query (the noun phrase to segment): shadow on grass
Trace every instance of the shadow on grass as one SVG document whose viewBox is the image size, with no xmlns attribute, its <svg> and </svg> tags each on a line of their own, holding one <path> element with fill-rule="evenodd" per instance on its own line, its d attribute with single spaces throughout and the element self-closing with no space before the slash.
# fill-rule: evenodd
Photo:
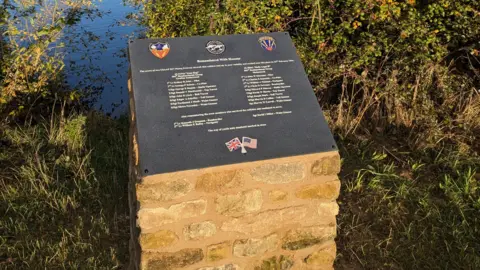
<svg viewBox="0 0 480 270">
<path fill-rule="evenodd" d="M 115 121 L 96 112 L 64 118 L 56 117 L 33 124 L 14 127 L 2 126 L 1 139 L 0 170 L 0 269 L 125 269 L 128 265 L 129 224 L 127 191 L 128 175 L 127 152 L 128 121 L 126 117 Z"/>
</svg>

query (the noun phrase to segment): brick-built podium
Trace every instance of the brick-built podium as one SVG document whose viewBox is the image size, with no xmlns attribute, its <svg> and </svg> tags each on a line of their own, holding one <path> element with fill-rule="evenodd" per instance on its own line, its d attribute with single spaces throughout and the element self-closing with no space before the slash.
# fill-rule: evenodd
<svg viewBox="0 0 480 270">
<path fill-rule="evenodd" d="M 340 169 L 340 158 L 335 144 L 289 36 L 284 33 L 272 33 L 267 35 L 245 35 L 148 40 L 137 40 L 130 43 L 131 78 L 129 82 L 131 120 L 130 133 L 130 176 L 129 195 L 131 211 L 131 269 L 193 269 L 197 270 L 278 269 L 332 269 L 336 253 L 336 216 L 339 210 L 336 200 L 339 194 L 340 184 L 337 175 Z"/>
</svg>

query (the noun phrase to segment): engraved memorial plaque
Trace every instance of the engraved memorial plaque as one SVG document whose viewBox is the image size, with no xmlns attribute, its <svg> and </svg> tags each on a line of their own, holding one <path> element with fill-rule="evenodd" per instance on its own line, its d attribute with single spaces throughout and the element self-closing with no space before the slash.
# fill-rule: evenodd
<svg viewBox="0 0 480 270">
<path fill-rule="evenodd" d="M 292 41 L 288 33 L 258 34 L 133 40 L 129 46 L 129 52 L 138 148 L 141 173 L 145 176 L 162 173 L 309 154 L 336 150 L 336 146 Z"/>
</svg>

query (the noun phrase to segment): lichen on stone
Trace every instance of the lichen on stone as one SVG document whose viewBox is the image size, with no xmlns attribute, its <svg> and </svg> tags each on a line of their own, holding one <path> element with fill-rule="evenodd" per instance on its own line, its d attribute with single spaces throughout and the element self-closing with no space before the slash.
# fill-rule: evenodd
<svg viewBox="0 0 480 270">
<path fill-rule="evenodd" d="M 294 264 L 293 260 L 289 257 L 283 255 L 278 256 L 280 257 L 274 256 L 268 259 L 262 261 L 261 265 L 257 266 L 255 266 L 254 270 L 287 270 L 292 268 Z"/>
</svg>

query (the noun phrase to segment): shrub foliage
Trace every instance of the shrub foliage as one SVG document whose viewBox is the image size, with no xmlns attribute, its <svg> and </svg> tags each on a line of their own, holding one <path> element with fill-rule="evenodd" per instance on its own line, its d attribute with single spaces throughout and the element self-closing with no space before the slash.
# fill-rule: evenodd
<svg viewBox="0 0 480 270">
<path fill-rule="evenodd" d="M 265 0 L 242 1 L 231 0 L 173 1 L 146 2 L 144 19 L 151 37 L 166 37 L 283 31 L 288 31 L 292 36 L 311 80 L 325 108 L 335 110 L 330 112 L 335 124 L 344 134 L 350 134 L 358 128 L 366 117 L 376 126 L 393 124 L 410 127 L 422 125 L 430 127 L 445 124 L 447 128 L 452 128 L 450 123 L 456 121 L 473 128 L 479 128 L 479 123 L 462 114 L 470 106 L 479 107 L 480 101 L 473 89 L 479 83 L 480 23 L 480 1 L 474 0 L 451 1 L 447 0 L 432 1 L 356 0 Z"/>
<path fill-rule="evenodd" d="M 336 134 L 343 159 L 341 210 L 339 218 L 340 233 L 337 239 L 339 249 L 336 268 L 409 269 L 476 269 L 480 267 L 479 238 L 480 182 L 480 91 L 480 0 L 164 0 L 144 2 L 143 20 L 149 37 L 168 37 L 288 31 L 293 39 L 311 82 L 332 128 Z M 18 127 L 4 124 L 4 114 L 18 120 L 21 110 L 35 116 L 35 107 L 54 107 L 49 100 L 76 100 L 78 95 L 69 91 L 62 81 L 63 64 L 62 56 L 54 53 L 63 29 L 78 20 L 83 8 L 90 5 L 90 0 L 56 1 L 20 1 L 4 1 L 0 11 L 0 149 L 0 181 L 2 201 L 0 227 L 4 232 L 0 239 L 0 268 L 14 269 L 101 268 L 115 269 L 125 265 L 127 255 L 128 221 L 125 205 L 125 123 L 98 116 L 53 117 Z"/>
<path fill-rule="evenodd" d="M 343 187 L 341 201 L 342 209 L 339 219 L 340 232 L 337 268 L 410 269 L 478 268 L 480 264 L 478 249 L 478 216 L 480 191 L 477 187 L 480 176 L 477 171 L 480 166 L 480 56 L 480 1 L 476 0 L 256 0 L 247 1 L 229 0 L 167 0 L 146 3 L 144 17 L 149 37 L 167 37 L 288 31 L 292 37 L 316 93 L 332 128 L 338 137 L 344 163 L 341 175 Z"/>
</svg>

